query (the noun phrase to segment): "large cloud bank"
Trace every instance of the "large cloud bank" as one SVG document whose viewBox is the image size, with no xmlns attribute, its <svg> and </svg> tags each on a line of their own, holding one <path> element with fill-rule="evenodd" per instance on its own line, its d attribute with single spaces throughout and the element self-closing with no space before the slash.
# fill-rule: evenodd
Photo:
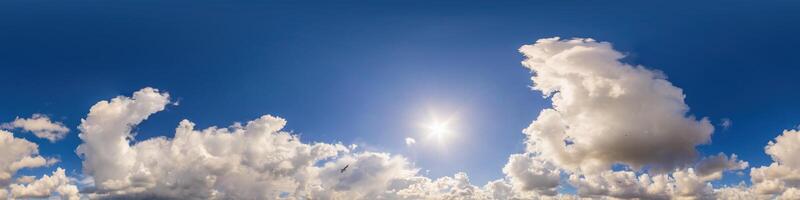
<svg viewBox="0 0 800 200">
<path fill-rule="evenodd" d="M 750 174 L 753 185 L 749 187 L 744 184 L 716 188 L 709 182 L 721 179 L 725 171 L 747 170 L 748 163 L 722 153 L 698 159 L 697 146 L 709 143 L 714 128 L 706 118 L 697 118 L 688 114 L 689 108 L 685 103 L 682 90 L 668 82 L 662 73 L 642 66 L 632 66 L 619 61 L 625 55 L 613 49 L 610 43 L 580 38 L 567 40 L 550 38 L 538 40 L 535 44 L 522 46 L 519 51 L 527 57 L 522 64 L 532 71 L 533 89 L 540 91 L 552 100 L 552 108 L 543 110 L 525 131 L 527 148 L 525 154 L 512 155 L 504 171 L 515 188 L 550 196 L 560 186 L 555 179 L 556 170 L 562 170 L 561 174 L 567 176 L 568 184 L 577 189 L 577 196 L 584 198 L 664 199 L 800 199 L 800 158 L 800 131 L 786 131 L 774 141 L 769 143 L 765 150 L 776 162 L 768 166 L 753 168 Z M 615 165 L 625 166 L 622 170 L 613 170 Z"/>
<path fill-rule="evenodd" d="M 568 183 L 576 189 L 578 196 L 591 198 L 692 199 L 705 199 L 714 197 L 713 187 L 708 181 L 720 179 L 725 170 L 740 170 L 747 167 L 747 163 L 722 154 L 702 159 L 698 159 L 697 145 L 708 144 L 714 129 L 709 120 L 688 115 L 689 107 L 685 104 L 683 91 L 669 82 L 662 73 L 639 66 L 632 66 L 619 61 L 625 55 L 613 49 L 610 43 L 596 41 L 592 39 L 572 39 L 548 38 L 520 48 L 520 52 L 527 58 L 521 63 L 532 72 L 533 89 L 539 91 L 552 101 L 552 107 L 541 111 L 538 117 L 523 132 L 527 137 L 525 154 L 512 155 L 504 171 L 514 185 L 523 190 L 533 191 L 541 195 L 553 195 L 560 184 L 559 175 L 567 176 Z M 624 170 L 611 170 L 615 164 L 625 166 Z"/>
<path fill-rule="evenodd" d="M 122 96 L 95 104 L 80 125 L 80 138 L 85 142 L 78 147 L 77 151 L 84 159 L 83 163 L 84 173 L 94 178 L 94 188 L 90 188 L 92 198 L 150 199 L 154 198 L 171 199 L 485 199 L 492 198 L 507 199 L 519 194 L 505 193 L 511 186 L 501 181 L 479 187 L 472 185 L 464 173 L 434 180 L 420 176 L 406 158 L 378 152 L 356 152 L 340 144 L 315 143 L 311 144 L 302 143 L 298 137 L 281 130 L 287 122 L 282 118 L 266 115 L 243 124 L 234 124 L 225 128 L 214 127 L 198 130 L 192 122 L 184 120 L 178 124 L 173 138 L 160 137 L 133 143 L 132 127 L 165 108 L 170 102 L 168 94 L 152 88 L 145 88 L 128 97 Z M 345 172 L 339 170 L 349 165 Z"/>
<path fill-rule="evenodd" d="M 299 137 L 283 130 L 287 121 L 280 117 L 265 115 L 244 123 L 236 123 L 226 126 L 198 127 L 189 120 L 180 121 L 171 135 L 137 141 L 133 128 L 171 104 L 169 93 L 146 87 L 128 96 L 120 96 L 96 103 L 78 127 L 81 143 L 75 152 L 82 158 L 84 180 L 79 185 L 59 167 L 51 174 L 38 177 L 15 175 L 21 169 L 55 165 L 57 160 L 38 155 L 38 144 L 16 137 L 9 131 L 0 129 L 0 198 L 123 199 L 800 199 L 800 131 L 788 130 L 766 145 L 765 150 L 775 163 L 750 169 L 751 184 L 717 187 L 710 182 L 722 179 L 726 172 L 746 170 L 750 165 L 733 154 L 718 153 L 702 156 L 695 148 L 709 143 L 714 128 L 707 118 L 699 118 L 691 115 L 682 90 L 670 83 L 662 73 L 642 66 L 633 66 L 620 61 L 625 55 L 613 49 L 612 44 L 588 39 L 571 39 L 547 38 L 519 48 L 526 59 L 521 63 L 532 72 L 533 88 L 552 100 L 552 107 L 541 111 L 538 117 L 524 130 L 526 150 L 509 156 L 508 163 L 501 170 L 506 176 L 479 186 L 471 183 L 466 172 L 438 178 L 425 177 L 406 157 L 382 152 L 363 151 L 340 143 L 302 142 Z M 3 126 L 8 130 L 22 129 L 55 142 L 70 130 L 58 122 L 52 122 L 42 114 L 28 119 L 18 119 Z M 575 188 L 575 194 L 559 193 L 566 187 Z M 414 148 L 414 138 L 406 138 L 407 147 Z"/>
</svg>

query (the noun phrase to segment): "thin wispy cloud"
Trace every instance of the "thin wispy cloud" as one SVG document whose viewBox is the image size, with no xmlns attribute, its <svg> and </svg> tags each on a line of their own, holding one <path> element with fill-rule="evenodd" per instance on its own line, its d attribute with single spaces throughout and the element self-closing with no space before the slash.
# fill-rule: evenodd
<svg viewBox="0 0 800 200">
<path fill-rule="evenodd" d="M 732 120 L 728 118 L 722 118 L 719 123 L 719 126 L 722 127 L 723 130 L 726 130 L 730 128 L 733 124 Z"/>
</svg>

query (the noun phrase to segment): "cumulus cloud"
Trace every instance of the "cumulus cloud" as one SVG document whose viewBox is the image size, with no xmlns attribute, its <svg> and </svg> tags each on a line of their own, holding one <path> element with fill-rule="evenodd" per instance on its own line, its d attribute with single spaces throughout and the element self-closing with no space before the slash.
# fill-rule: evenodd
<svg viewBox="0 0 800 200">
<path fill-rule="evenodd" d="M 69 200 L 76 200 L 80 199 L 79 191 L 76 185 L 71 184 L 63 169 L 59 168 L 50 176 L 45 175 L 41 178 L 30 182 L 25 185 L 15 184 L 10 185 L 11 197 L 14 198 L 23 198 L 27 199 L 32 198 L 46 198 L 55 193 L 59 194 L 60 199 Z"/>
<path fill-rule="evenodd" d="M 543 196 L 530 192 L 526 192 L 517 188 L 504 179 L 492 181 L 481 187 L 475 185 L 471 183 L 466 173 L 460 172 L 452 176 L 447 176 L 433 179 L 419 175 L 418 169 L 414 168 L 403 156 L 391 156 L 385 153 L 364 152 L 362 153 L 347 154 L 336 160 L 325 163 L 320 171 L 318 178 L 321 184 L 313 184 L 309 192 L 314 199 L 382 199 L 415 200 L 498 199 L 567 199 L 571 195 L 559 195 L 551 197 Z M 351 166 L 343 173 L 338 170 L 347 165 Z"/>
<path fill-rule="evenodd" d="M 559 194 L 552 196 L 543 196 L 534 192 L 525 191 L 512 184 L 506 179 L 499 179 L 490 182 L 481 187 L 476 186 L 471 183 L 466 173 L 460 172 L 452 176 L 443 177 L 433 180 L 429 178 L 421 176 L 413 176 L 402 179 L 396 179 L 386 191 L 384 196 L 364 198 L 365 199 L 393 199 L 416 200 L 420 199 L 431 200 L 439 200 L 443 199 L 448 200 L 492 199 L 505 200 L 542 199 L 577 199 L 577 196 L 564 194 Z"/>
<path fill-rule="evenodd" d="M 797 189 L 800 189 L 800 159 L 796 156 L 800 154 L 800 131 L 796 130 L 785 130 L 782 134 L 776 137 L 774 141 L 770 141 L 765 148 L 765 152 L 773 158 L 774 162 L 767 166 L 752 168 L 750 174 L 753 189 L 756 194 L 777 195 L 781 198 L 787 198 L 794 197 L 797 193 Z"/>
<path fill-rule="evenodd" d="M 749 163 L 745 161 L 738 160 L 736 154 L 732 154 L 730 158 L 722 153 L 717 154 L 719 155 L 711 156 L 707 157 L 699 161 L 696 167 L 698 175 L 705 181 L 717 180 L 721 178 L 724 171 L 742 170 L 748 167 Z"/>
<path fill-rule="evenodd" d="M 416 143 L 416 140 L 413 138 L 408 137 L 406 138 L 405 139 L 405 144 L 408 146 L 412 145 Z"/>
<path fill-rule="evenodd" d="M 582 176 L 574 174 L 569 177 L 569 183 L 577 188 L 578 195 L 585 197 L 603 197 L 626 198 L 664 199 L 668 199 L 671 192 L 670 181 L 669 177 L 663 175 L 652 177 L 646 174 L 637 177 L 636 173 L 629 171 L 605 171 L 605 172 Z"/>
<path fill-rule="evenodd" d="M 541 92 L 552 101 L 552 107 L 541 111 L 538 117 L 523 132 L 526 136 L 526 153 L 512 155 L 503 171 L 512 185 L 519 190 L 545 195 L 556 195 L 561 175 L 568 175 L 568 184 L 577 189 L 577 195 L 582 198 L 661 199 L 714 199 L 718 194 L 709 181 L 721 179 L 724 172 L 742 170 L 748 168 L 748 163 L 737 159 L 736 155 L 728 156 L 722 153 L 698 159 L 696 146 L 709 143 L 714 128 L 707 118 L 697 118 L 688 114 L 689 108 L 685 103 L 683 91 L 669 82 L 662 73 L 642 66 L 633 66 L 619 61 L 625 55 L 613 49 L 610 43 L 581 38 L 566 40 L 558 38 L 547 38 L 519 48 L 527 58 L 521 63 L 532 71 L 533 89 Z M 735 195 L 734 190 L 719 190 L 720 193 Z M 613 170 L 614 165 L 623 166 L 623 170 Z"/>
<path fill-rule="evenodd" d="M 543 110 L 538 117 L 524 132 L 528 137 L 528 150 L 537 153 L 565 169 L 587 173 L 603 172 L 617 162 L 639 169 L 645 166 L 655 170 L 669 171 L 693 162 L 697 154 L 695 146 L 709 142 L 713 127 L 706 118 L 698 119 L 687 115 L 689 108 L 684 102 L 684 95 L 681 89 L 668 82 L 662 73 L 639 66 L 632 66 L 618 61 L 625 55 L 613 49 L 610 43 L 586 39 L 561 40 L 557 38 L 539 39 L 535 44 L 522 46 L 520 50 L 527 58 L 522 64 L 533 72 L 533 89 L 540 91 L 552 100 L 552 108 Z"/>
<path fill-rule="evenodd" d="M 76 150 L 84 159 L 84 172 L 93 176 L 98 192 L 113 195 L 133 195 L 127 198 L 155 196 L 167 198 L 195 198 L 199 199 L 218 198 L 276 198 L 283 193 L 301 190 L 316 172 L 311 167 L 316 161 L 334 156 L 339 152 L 348 150 L 343 146 L 320 143 L 312 144 L 302 144 L 297 137 L 285 132 L 279 132 L 287 122 L 283 119 L 271 116 L 265 116 L 241 125 L 224 128 L 211 127 L 203 130 L 195 130 L 195 125 L 187 120 L 181 121 L 175 131 L 175 137 L 171 139 L 161 137 L 130 144 L 132 138 L 131 127 L 148 118 L 151 114 L 163 110 L 169 102 L 169 95 L 152 88 L 146 88 L 134 93 L 132 98 L 118 97 L 108 101 L 102 101 L 94 105 L 80 126 L 81 133 L 79 137 L 85 142 Z"/>
<path fill-rule="evenodd" d="M 796 130 L 786 130 L 779 136 L 775 138 L 775 141 L 770 141 L 765 148 L 765 152 L 769 155 L 778 163 L 796 169 L 800 168 L 800 157 L 798 157 L 798 153 L 800 153 L 800 131 Z"/>
<path fill-rule="evenodd" d="M 554 166 L 538 157 L 525 154 L 514 154 L 509 157 L 509 161 L 503 169 L 504 173 L 509 176 L 512 184 L 523 191 L 533 191 L 539 194 L 544 195 L 551 196 L 556 194 L 556 190 L 559 185 L 560 179 L 560 171 Z"/>
<path fill-rule="evenodd" d="M 800 199 L 800 189 L 796 188 L 789 188 L 781 194 L 777 199 L 780 200 L 795 200 Z"/>
<path fill-rule="evenodd" d="M 394 197 L 387 199 L 469 199 L 484 199 L 489 198 L 488 192 L 478 187 L 471 184 L 468 177 L 465 173 L 458 173 L 451 177 L 444 177 L 434 180 L 422 177 L 413 177 L 417 180 L 408 180 L 414 183 L 399 189 L 390 190 L 398 192 L 393 193 Z"/>
<path fill-rule="evenodd" d="M 400 156 L 393 156 L 383 153 L 366 152 L 362 153 L 346 155 L 334 161 L 325 163 L 320 169 L 317 178 L 319 183 L 312 183 L 314 190 L 312 196 L 324 199 L 371 199 L 383 197 L 393 181 L 402 180 L 411 177 L 418 172 L 412 168 L 406 159 Z M 343 172 L 339 171 L 347 165 L 349 165 L 348 169 Z"/>
<path fill-rule="evenodd" d="M 23 168 L 31 168 L 43 166 L 47 164 L 47 160 L 38 154 L 38 145 L 36 144 L 21 138 L 15 138 L 12 133 L 6 131 L 0 130 L 0 156 L 0 188 L 7 185 L 11 182 L 13 175 L 19 170 Z"/>
<path fill-rule="evenodd" d="M 765 152 L 773 158 L 774 162 L 766 166 L 755 167 L 750 169 L 750 177 L 752 185 L 748 186 L 743 183 L 733 186 L 727 186 L 714 189 L 714 198 L 719 199 L 746 200 L 753 199 L 800 199 L 800 166 L 797 166 L 795 155 L 800 154 L 800 148 L 796 147 L 800 144 L 800 131 L 794 130 L 785 130 L 782 134 L 776 137 L 774 141 L 770 141 L 765 148 Z M 709 157 L 700 162 L 699 166 L 705 166 L 712 171 L 717 171 L 722 168 L 733 169 L 733 170 L 745 168 L 748 163 L 741 161 L 736 161 L 735 154 L 728 159 L 721 154 L 720 155 Z M 716 173 L 707 173 L 706 177 L 700 177 L 705 180 L 709 177 L 716 177 Z M 709 164 L 703 165 L 704 161 Z"/>
<path fill-rule="evenodd" d="M 12 129 L 19 128 L 26 131 L 32 132 L 36 137 L 46 139 L 53 142 L 63 139 L 67 134 L 69 132 L 69 128 L 65 127 L 62 122 L 55 122 L 50 120 L 46 115 L 38 114 L 33 114 L 32 118 L 21 118 L 17 117 L 14 121 L 0 125 L 0 128 L 7 129 Z"/>
<path fill-rule="evenodd" d="M 510 181 L 506 179 L 500 179 L 498 180 L 491 181 L 484 186 L 483 187 L 483 191 L 484 190 L 488 199 L 509 200 L 536 199 L 574 199 L 577 197 L 573 195 L 569 195 L 559 194 L 554 196 L 540 195 L 535 192 L 531 191 L 527 191 L 519 186 L 516 186 Z"/>
<path fill-rule="evenodd" d="M 741 191 L 715 191 L 710 183 L 701 176 L 697 174 L 693 168 L 688 168 L 683 170 L 677 170 L 670 174 L 664 174 L 652 175 L 644 173 L 638 175 L 632 171 L 606 171 L 601 173 L 588 175 L 571 175 L 569 179 L 570 184 L 578 189 L 578 193 L 581 197 L 598 198 L 605 198 L 607 197 L 625 199 L 714 199 L 717 195 L 728 196 L 742 195 Z"/>
<path fill-rule="evenodd" d="M 749 200 L 766 199 L 770 199 L 769 196 L 761 195 L 754 193 L 752 189 L 742 182 L 738 185 L 719 188 L 714 190 L 715 197 L 716 199 L 737 200 Z"/>
<path fill-rule="evenodd" d="M 56 159 L 41 157 L 38 152 L 38 145 L 22 138 L 15 138 L 11 132 L 0 130 L 0 162 L 0 199 L 13 198 L 45 198 L 53 196 L 56 194 L 63 199 L 79 199 L 78 187 L 70 184 L 65 174 L 63 169 L 59 169 L 54 172 L 52 176 L 45 175 L 40 179 L 36 179 L 32 176 L 19 176 L 14 182 L 12 180 L 18 170 L 26 168 L 33 168 L 51 165 L 58 161 Z"/>
</svg>

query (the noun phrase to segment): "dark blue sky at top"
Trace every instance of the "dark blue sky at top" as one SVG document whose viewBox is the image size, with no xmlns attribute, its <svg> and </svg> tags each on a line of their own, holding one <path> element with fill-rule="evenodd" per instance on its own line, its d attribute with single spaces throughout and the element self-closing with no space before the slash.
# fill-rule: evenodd
<svg viewBox="0 0 800 200">
<path fill-rule="evenodd" d="M 288 119 L 287 129 L 301 136 L 303 141 L 356 143 L 364 149 L 405 155 L 432 178 L 465 171 L 476 184 L 500 178 L 509 154 L 523 152 L 522 131 L 549 102 L 530 88 L 530 73 L 520 65 L 518 47 L 544 37 L 589 37 L 613 43 L 616 49 L 629 55 L 624 61 L 663 71 L 674 85 L 683 88 L 693 115 L 710 118 L 716 125 L 721 118 L 730 118 L 734 124 L 727 130 L 717 127 L 710 144 L 699 147 L 704 156 L 720 152 L 735 153 L 755 167 L 770 163 L 762 148 L 783 130 L 800 124 L 799 62 L 796 49 L 800 42 L 800 4 L 792 1 L 727 1 L 691 2 L 580 1 L 490 2 L 445 1 L 429 2 L 395 1 L 354 2 L 350 1 L 45 1 L 17 0 L 0 2 L 0 122 L 37 113 L 46 114 L 72 129 L 67 138 L 54 144 L 21 132 L 14 135 L 39 143 L 42 155 L 61 157 L 59 165 L 74 174 L 80 173 L 80 160 L 74 152 L 79 143 L 77 126 L 94 103 L 150 86 L 169 92 L 181 104 L 156 114 L 136 128 L 138 140 L 159 136 L 171 136 L 180 119 L 189 119 L 202 128 L 244 122 L 268 113 Z M 456 128 L 459 136 L 444 147 L 423 146 L 407 148 L 402 138 L 421 137 L 418 124 L 430 121 L 428 112 L 458 116 Z M 728 182 L 749 179 L 733 177 Z"/>
</svg>

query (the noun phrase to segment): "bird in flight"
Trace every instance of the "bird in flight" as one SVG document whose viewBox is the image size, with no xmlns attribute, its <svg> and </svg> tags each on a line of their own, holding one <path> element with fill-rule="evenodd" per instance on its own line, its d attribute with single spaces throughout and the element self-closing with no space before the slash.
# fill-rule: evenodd
<svg viewBox="0 0 800 200">
<path fill-rule="evenodd" d="M 339 173 L 344 173 L 345 171 L 349 166 L 349 164 L 347 165 L 339 171 L 341 172 Z"/>
</svg>

